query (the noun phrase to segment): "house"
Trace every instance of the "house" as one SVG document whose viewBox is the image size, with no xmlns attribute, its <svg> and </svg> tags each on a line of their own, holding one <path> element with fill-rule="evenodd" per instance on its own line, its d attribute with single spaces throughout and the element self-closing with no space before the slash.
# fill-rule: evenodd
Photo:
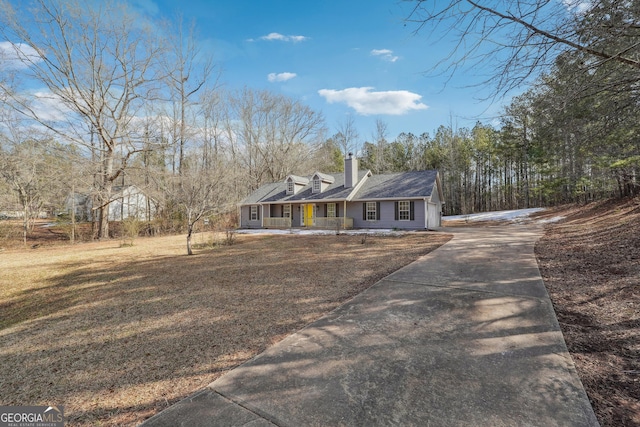
<svg viewBox="0 0 640 427">
<path fill-rule="evenodd" d="M 87 221 L 91 220 L 92 216 L 92 212 L 91 208 L 92 204 L 92 197 L 86 194 L 77 193 L 73 193 L 68 195 L 65 201 L 64 206 L 64 211 L 70 216 L 73 211 L 75 211 L 75 217 L 76 221 Z"/>
<path fill-rule="evenodd" d="M 374 175 L 371 171 L 359 171 L 357 159 L 350 152 L 345 161 L 344 173 L 330 174 L 316 172 L 309 177 L 290 175 L 282 182 L 267 184 L 259 188 L 244 200 L 239 207 L 240 228 L 275 228 L 308 227 L 344 229 L 357 228 L 373 229 L 377 228 L 394 229 L 430 229 L 440 227 L 443 201 L 440 177 L 436 170 L 415 171 L 399 173 Z"/>
<path fill-rule="evenodd" d="M 130 218 L 136 218 L 142 221 L 153 219 L 157 210 L 156 202 L 145 194 L 141 189 L 134 185 L 113 187 L 113 193 L 108 208 L 108 217 L 109 221 L 119 221 Z M 76 193 L 72 196 L 68 196 L 65 205 L 66 210 L 69 215 L 74 208 L 75 214 L 77 220 L 92 220 L 94 210 L 92 197 L 88 195 Z"/>
<path fill-rule="evenodd" d="M 156 210 L 156 202 L 145 194 L 141 189 L 134 185 L 120 187 L 113 187 L 113 193 L 109 207 L 109 221 L 121 221 L 130 218 L 135 218 L 141 221 L 150 221 L 155 216 Z"/>
</svg>

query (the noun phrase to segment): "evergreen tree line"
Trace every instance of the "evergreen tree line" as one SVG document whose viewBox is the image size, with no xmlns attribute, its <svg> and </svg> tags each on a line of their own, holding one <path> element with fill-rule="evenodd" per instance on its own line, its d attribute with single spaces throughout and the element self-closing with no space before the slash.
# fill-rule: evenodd
<svg viewBox="0 0 640 427">
<path fill-rule="evenodd" d="M 440 170 L 446 199 L 445 214 L 463 214 L 486 211 L 548 206 L 574 202 L 582 203 L 603 198 L 634 196 L 640 194 L 640 124 L 638 118 L 638 87 L 635 79 L 622 80 L 628 75 L 628 68 L 612 63 L 589 73 L 584 73 L 585 61 L 582 54 L 566 54 L 559 57 L 551 72 L 540 77 L 533 87 L 514 99 L 504 110 L 498 126 L 478 122 L 472 129 L 441 126 L 432 137 L 427 132 L 420 135 L 402 133 L 390 143 L 384 137 L 363 144 L 361 164 L 377 173 L 383 173 L 434 168 Z"/>
</svg>

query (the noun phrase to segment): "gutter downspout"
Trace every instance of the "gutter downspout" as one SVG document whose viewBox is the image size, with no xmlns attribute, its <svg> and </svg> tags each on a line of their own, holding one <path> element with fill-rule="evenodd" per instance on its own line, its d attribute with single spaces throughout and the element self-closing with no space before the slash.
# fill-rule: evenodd
<svg viewBox="0 0 640 427">
<path fill-rule="evenodd" d="M 426 197 L 423 200 L 424 201 L 425 217 L 425 229 L 428 230 L 429 228 L 429 214 L 428 207 L 429 205 Z"/>
</svg>

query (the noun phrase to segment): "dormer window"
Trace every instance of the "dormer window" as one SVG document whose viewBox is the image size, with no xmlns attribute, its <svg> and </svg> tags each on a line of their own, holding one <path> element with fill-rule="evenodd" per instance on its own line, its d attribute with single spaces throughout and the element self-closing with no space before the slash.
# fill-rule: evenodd
<svg viewBox="0 0 640 427">
<path fill-rule="evenodd" d="M 327 189 L 330 185 L 334 183 L 335 179 L 332 175 L 329 175 L 317 172 L 312 176 L 312 193 L 321 193 Z"/>
<path fill-rule="evenodd" d="M 293 175 L 289 175 L 285 180 L 286 188 L 286 195 L 292 195 L 297 194 L 300 190 L 309 184 L 309 178 L 301 177 Z"/>
</svg>

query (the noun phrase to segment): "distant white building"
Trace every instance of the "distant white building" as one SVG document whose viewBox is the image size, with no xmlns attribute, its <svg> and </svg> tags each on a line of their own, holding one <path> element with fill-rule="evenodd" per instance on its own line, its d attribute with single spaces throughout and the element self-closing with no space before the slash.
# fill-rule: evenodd
<svg viewBox="0 0 640 427">
<path fill-rule="evenodd" d="M 133 185 L 121 187 L 114 187 L 112 196 L 108 208 L 108 217 L 109 221 L 120 221 L 130 218 L 136 218 L 142 221 L 152 219 L 155 215 L 157 211 L 157 203 L 139 188 Z M 65 202 L 65 211 L 70 214 L 74 208 L 77 220 L 92 220 L 94 212 L 92 204 L 93 202 L 91 196 L 83 194 L 76 194 L 72 197 L 70 195 Z"/>
</svg>

